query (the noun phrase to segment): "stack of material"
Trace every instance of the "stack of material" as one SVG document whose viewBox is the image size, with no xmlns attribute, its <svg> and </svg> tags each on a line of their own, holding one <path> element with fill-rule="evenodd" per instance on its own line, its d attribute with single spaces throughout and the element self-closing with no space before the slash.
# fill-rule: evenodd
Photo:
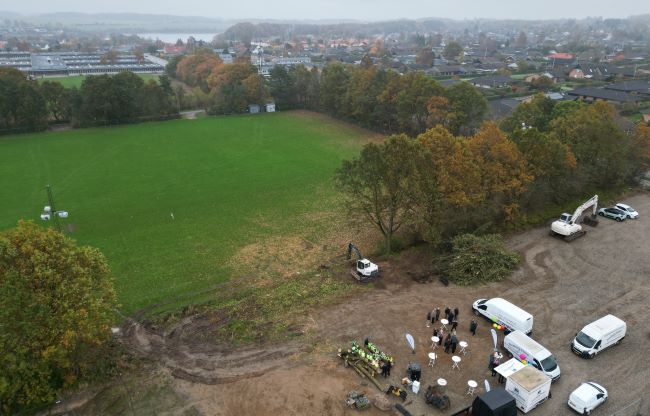
<svg viewBox="0 0 650 416">
<path fill-rule="evenodd" d="M 440 410 L 444 411 L 449 409 L 451 405 L 449 397 L 445 394 L 444 387 L 438 386 L 428 386 L 426 391 L 425 396 L 426 403 L 435 407 Z"/>
<path fill-rule="evenodd" d="M 370 407 L 370 401 L 366 398 L 364 394 L 354 391 L 348 393 L 346 402 L 348 406 L 357 408 L 358 409 L 364 409 Z"/>
<path fill-rule="evenodd" d="M 378 371 L 378 365 L 376 368 L 370 360 L 356 352 L 350 350 L 344 351 L 340 349 L 338 351 L 338 355 L 344 362 L 344 366 L 351 367 L 363 378 L 368 378 L 381 392 L 383 389 L 375 379 L 375 376 Z"/>
</svg>

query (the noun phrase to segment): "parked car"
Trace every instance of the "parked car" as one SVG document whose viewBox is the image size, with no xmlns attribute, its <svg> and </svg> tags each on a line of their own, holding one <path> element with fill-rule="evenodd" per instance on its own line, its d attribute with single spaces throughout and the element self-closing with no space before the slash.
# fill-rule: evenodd
<svg viewBox="0 0 650 416">
<path fill-rule="evenodd" d="M 624 221 L 627 217 L 627 213 L 617 208 L 609 207 L 611 208 L 600 208 L 598 211 L 598 215 L 613 219 L 617 221 Z"/>
<path fill-rule="evenodd" d="M 615 207 L 622 211 L 626 212 L 626 217 L 629 219 L 637 219 L 639 214 L 636 210 L 628 205 L 621 203 L 617 203 Z"/>
<path fill-rule="evenodd" d="M 582 415 L 589 415 L 591 411 L 607 400 L 608 396 L 607 390 L 600 385 L 593 382 L 584 382 L 577 389 L 572 392 L 569 398 L 568 405 L 577 412 Z"/>
</svg>

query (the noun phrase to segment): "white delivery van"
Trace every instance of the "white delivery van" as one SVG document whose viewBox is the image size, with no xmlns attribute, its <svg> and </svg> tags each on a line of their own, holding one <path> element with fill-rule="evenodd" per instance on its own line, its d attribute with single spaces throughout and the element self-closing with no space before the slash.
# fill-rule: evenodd
<svg viewBox="0 0 650 416">
<path fill-rule="evenodd" d="M 555 357 L 548 350 L 521 331 L 513 331 L 504 337 L 504 348 L 515 358 L 520 361 L 526 360 L 530 364 L 544 373 L 554 381 L 560 378 L 560 368 L 556 361 Z"/>
<path fill-rule="evenodd" d="M 493 298 L 491 299 L 480 299 L 474 302 L 473 307 L 475 315 L 482 315 L 493 322 L 505 326 L 505 333 L 518 330 L 528 334 L 532 333 L 533 323 L 533 316 L 527 312 L 513 304 L 501 298 Z"/>
<path fill-rule="evenodd" d="M 506 379 L 506 383 L 505 390 L 515 398 L 516 406 L 525 414 L 547 400 L 550 396 L 551 379 L 544 373 L 531 366 L 525 366 Z"/>
<path fill-rule="evenodd" d="M 571 345 L 572 351 L 578 355 L 591 358 L 606 348 L 619 343 L 626 336 L 626 323 L 613 315 L 609 314 L 585 326 L 575 337 Z"/>
</svg>

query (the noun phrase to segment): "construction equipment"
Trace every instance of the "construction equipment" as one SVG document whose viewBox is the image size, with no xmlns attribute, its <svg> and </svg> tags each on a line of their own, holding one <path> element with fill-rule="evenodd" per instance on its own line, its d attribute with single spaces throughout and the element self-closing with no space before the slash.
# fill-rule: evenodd
<svg viewBox="0 0 650 416">
<path fill-rule="evenodd" d="M 586 234 L 586 232 L 580 224 L 581 217 L 584 211 L 592 207 L 592 215 L 584 217 L 584 223 L 588 225 L 595 226 L 599 223 L 596 216 L 598 204 L 598 195 L 594 195 L 594 196 L 578 207 L 573 214 L 563 213 L 560 218 L 552 223 L 551 228 L 550 235 L 560 237 L 569 242 L 574 240 Z"/>
<path fill-rule="evenodd" d="M 378 266 L 370 261 L 366 258 L 364 258 L 358 248 L 351 242 L 350 242 L 348 246 L 347 253 L 347 259 L 350 260 L 354 251 L 357 258 L 356 263 L 356 274 L 353 269 L 352 273 L 355 278 L 361 282 L 365 282 L 374 277 L 377 277 L 379 274 L 379 270 Z"/>
</svg>

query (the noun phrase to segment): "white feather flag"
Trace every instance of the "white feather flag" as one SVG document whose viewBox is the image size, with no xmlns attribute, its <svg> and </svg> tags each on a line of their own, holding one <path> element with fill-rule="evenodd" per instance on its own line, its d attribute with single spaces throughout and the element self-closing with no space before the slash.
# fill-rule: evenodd
<svg viewBox="0 0 650 416">
<path fill-rule="evenodd" d="M 415 342 L 413 336 L 410 334 L 406 334 L 406 338 L 409 344 L 413 351 L 414 354 L 415 352 Z"/>
</svg>

